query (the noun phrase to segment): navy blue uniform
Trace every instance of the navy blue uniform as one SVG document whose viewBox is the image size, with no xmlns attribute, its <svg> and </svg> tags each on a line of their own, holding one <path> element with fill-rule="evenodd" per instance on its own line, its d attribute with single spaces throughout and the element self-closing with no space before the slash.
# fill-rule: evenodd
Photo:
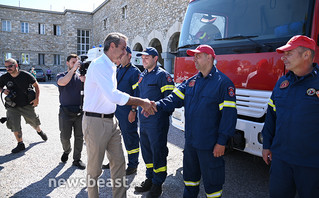
<svg viewBox="0 0 319 198">
<path fill-rule="evenodd" d="M 267 115 L 264 127 L 262 131 L 263 137 L 263 148 L 272 150 L 272 158 L 270 178 L 270 197 L 294 197 L 296 187 L 300 197 L 319 197 L 319 147 L 318 143 L 319 137 L 319 129 L 318 125 L 319 113 L 319 69 L 317 64 L 314 64 L 314 70 L 309 74 L 302 77 L 298 77 L 291 71 L 279 79 L 272 93 L 267 112 Z"/>
<path fill-rule="evenodd" d="M 139 136 L 137 132 L 137 124 L 138 120 L 136 115 L 135 121 L 132 123 L 129 122 L 128 119 L 129 112 L 132 110 L 131 106 L 125 105 L 123 106 L 117 105 L 115 116 L 119 121 L 119 125 L 123 136 L 124 142 L 128 155 L 128 167 L 136 168 L 138 165 L 138 158 L 140 149 L 139 148 Z M 140 74 L 140 70 L 136 67 L 130 63 L 125 66 L 119 66 L 117 70 L 117 81 L 118 85 L 117 86 L 118 90 L 125 92 L 132 96 L 139 96 L 139 91 L 137 88 L 137 84 Z"/>
<path fill-rule="evenodd" d="M 165 181 L 167 174 L 167 157 L 168 153 L 167 142 L 167 135 L 169 127 L 169 117 L 172 112 L 158 112 L 154 115 L 147 118 L 141 114 L 141 109 L 139 106 L 140 132 L 140 138 L 142 153 L 143 158 L 147 168 L 146 172 L 146 176 L 148 179 L 152 179 L 153 184 L 160 185 Z M 140 91 L 140 98 L 147 98 L 152 101 L 156 101 L 166 97 L 171 93 L 175 86 L 173 81 L 169 73 L 161 68 L 157 66 L 149 73 L 146 68 L 142 73 L 138 82 L 138 86 Z"/>
<path fill-rule="evenodd" d="M 183 165 L 183 174 L 185 186 L 184 197 L 197 197 L 199 191 L 199 187 L 201 176 L 203 177 L 204 184 L 207 197 L 220 197 L 222 193 L 222 188 L 225 178 L 225 167 L 223 157 L 214 158 L 213 151 L 215 144 L 225 145 L 228 139 L 234 134 L 237 116 L 235 90 L 234 86 L 230 79 L 218 70 L 214 66 L 208 76 L 204 78 L 201 72 L 185 81 L 172 92 L 174 93 L 162 100 L 156 102 L 159 112 L 160 110 L 169 111 L 184 106 L 185 112 L 185 143 Z"/>
</svg>

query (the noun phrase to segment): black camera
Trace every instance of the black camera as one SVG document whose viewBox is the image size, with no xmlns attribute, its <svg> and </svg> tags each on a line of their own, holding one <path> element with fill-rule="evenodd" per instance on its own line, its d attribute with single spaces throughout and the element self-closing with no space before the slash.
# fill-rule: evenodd
<svg viewBox="0 0 319 198">
<path fill-rule="evenodd" d="M 89 57 L 87 56 L 81 56 L 81 61 L 79 71 L 81 76 L 85 76 L 88 68 L 91 62 L 92 61 L 84 61 Z"/>
<path fill-rule="evenodd" d="M 17 104 L 13 101 L 16 97 L 16 92 L 12 90 L 11 90 L 7 96 L 5 97 L 5 101 L 8 106 L 11 107 L 15 107 L 16 105 Z"/>
</svg>

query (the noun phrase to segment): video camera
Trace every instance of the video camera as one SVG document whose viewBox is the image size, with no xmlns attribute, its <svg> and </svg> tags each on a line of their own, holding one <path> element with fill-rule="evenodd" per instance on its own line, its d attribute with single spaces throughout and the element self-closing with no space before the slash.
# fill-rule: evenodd
<svg viewBox="0 0 319 198">
<path fill-rule="evenodd" d="M 79 71 L 80 71 L 81 76 L 84 76 L 86 73 L 89 66 L 91 62 L 91 61 L 100 56 L 103 54 L 103 49 L 101 44 L 99 47 L 97 47 L 93 46 L 93 48 L 88 50 L 88 53 L 85 55 L 81 55 L 81 63 Z"/>
<path fill-rule="evenodd" d="M 81 56 L 81 61 L 79 71 L 81 76 L 85 76 L 88 68 L 91 62 L 92 61 L 87 61 L 85 60 L 89 57 L 87 56 Z"/>
</svg>

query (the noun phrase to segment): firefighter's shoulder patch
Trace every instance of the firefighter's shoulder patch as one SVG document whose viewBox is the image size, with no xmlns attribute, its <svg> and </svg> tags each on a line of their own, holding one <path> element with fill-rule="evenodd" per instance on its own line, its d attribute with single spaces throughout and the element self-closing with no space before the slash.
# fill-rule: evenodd
<svg viewBox="0 0 319 198">
<path fill-rule="evenodd" d="M 290 81 L 287 80 L 283 81 L 280 85 L 280 89 L 283 89 L 289 86 L 289 82 Z"/>
<path fill-rule="evenodd" d="M 233 87 L 228 87 L 228 93 L 230 97 L 234 97 L 235 95 L 235 88 Z"/>
<path fill-rule="evenodd" d="M 194 87 L 196 81 L 195 80 L 191 80 L 188 84 L 189 87 Z"/>
</svg>

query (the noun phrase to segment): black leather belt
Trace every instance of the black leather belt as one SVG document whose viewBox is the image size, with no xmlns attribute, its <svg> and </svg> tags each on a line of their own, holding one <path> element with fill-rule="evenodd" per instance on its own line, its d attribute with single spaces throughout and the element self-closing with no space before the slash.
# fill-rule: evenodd
<svg viewBox="0 0 319 198">
<path fill-rule="evenodd" d="M 114 113 L 110 114 L 104 114 L 89 112 L 85 112 L 85 115 L 88 116 L 92 117 L 107 118 L 113 118 L 114 117 Z"/>
</svg>

